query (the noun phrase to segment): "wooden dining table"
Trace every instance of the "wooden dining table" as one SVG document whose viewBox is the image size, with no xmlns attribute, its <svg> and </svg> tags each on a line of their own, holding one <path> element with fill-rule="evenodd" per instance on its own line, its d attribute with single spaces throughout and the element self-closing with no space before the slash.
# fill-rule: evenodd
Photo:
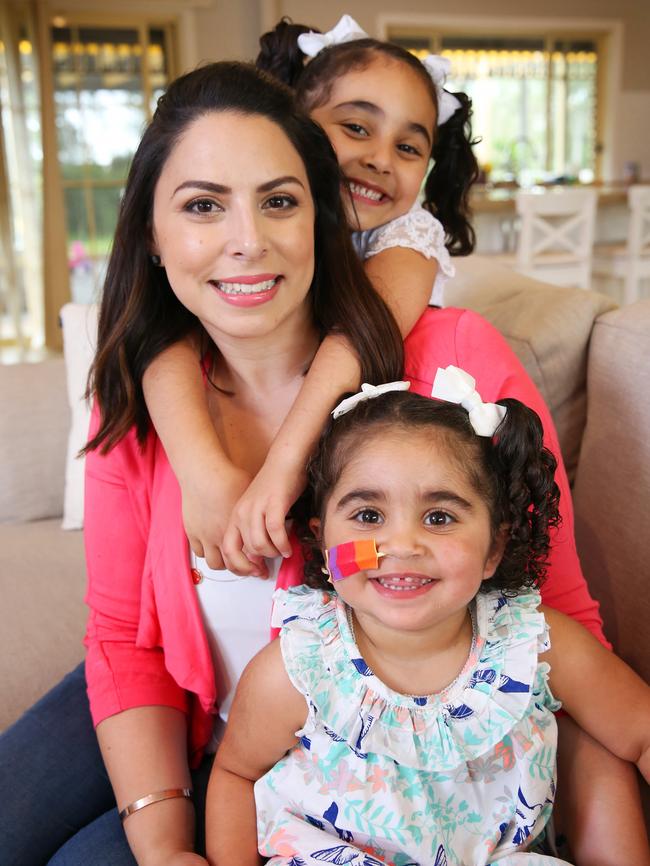
<svg viewBox="0 0 650 866">
<path fill-rule="evenodd" d="M 470 204 L 473 215 L 472 221 L 477 235 L 476 253 L 514 252 L 516 244 L 517 224 L 515 201 L 519 187 L 512 185 L 503 186 L 486 184 L 476 184 L 472 189 L 470 195 Z M 598 194 L 598 207 L 595 234 L 596 242 L 612 242 L 625 240 L 627 227 L 627 185 L 621 182 L 583 185 L 578 183 L 578 188 L 594 188 Z M 574 188 L 557 185 L 531 187 L 540 194 L 562 188 Z"/>
</svg>

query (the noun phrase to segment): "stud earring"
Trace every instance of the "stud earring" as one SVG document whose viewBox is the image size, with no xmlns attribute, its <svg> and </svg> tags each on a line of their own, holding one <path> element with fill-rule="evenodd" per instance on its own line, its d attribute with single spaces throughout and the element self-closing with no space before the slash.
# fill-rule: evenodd
<svg viewBox="0 0 650 866">
<path fill-rule="evenodd" d="M 152 254 L 150 257 L 153 265 L 158 267 L 161 266 L 161 260 L 160 256 L 156 254 Z"/>
</svg>

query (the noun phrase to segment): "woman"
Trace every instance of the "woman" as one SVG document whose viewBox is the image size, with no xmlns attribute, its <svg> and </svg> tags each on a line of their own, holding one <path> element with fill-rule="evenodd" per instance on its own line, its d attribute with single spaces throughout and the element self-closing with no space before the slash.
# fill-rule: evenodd
<svg viewBox="0 0 650 866">
<path fill-rule="evenodd" d="M 255 474 L 291 404 L 323 335 L 336 328 L 357 348 L 366 379 L 377 382 L 396 377 L 402 366 L 403 349 L 397 326 L 367 280 L 350 242 L 340 198 L 338 163 L 326 137 L 314 123 L 296 112 L 289 91 L 246 64 L 222 63 L 201 68 L 174 82 L 162 100 L 133 160 L 121 208 L 101 306 L 97 353 L 91 373 L 95 405 L 87 454 L 86 527 L 89 617 L 86 672 L 92 714 L 102 755 L 98 754 L 79 671 L 29 714 L 32 730 L 20 721 L 7 740 L 6 752 L 16 756 L 11 780 L 24 779 L 24 793 L 11 789 L 3 846 L 2 862 L 72 864 L 205 864 L 195 852 L 194 807 L 182 790 L 193 788 L 197 812 L 211 759 L 206 759 L 192 779 L 188 759 L 196 766 L 212 731 L 217 690 L 203 614 L 207 604 L 223 609 L 244 583 L 193 585 L 182 522 L 179 487 L 147 417 L 141 386 L 143 372 L 156 352 L 189 332 L 204 346 L 206 384 L 223 443 L 243 473 Z M 252 624 L 257 649 L 269 640 L 269 612 Z M 280 570 L 279 583 L 295 582 L 297 569 L 289 563 Z M 223 591 L 217 602 L 198 593 L 207 587 Z M 217 680 L 221 705 L 229 692 L 222 675 Z M 130 806 L 131 814 L 123 820 L 128 844 L 116 813 Z M 156 804 L 137 809 L 137 802 L 152 793 Z M 248 583 L 264 591 L 266 583 L 253 578 Z M 39 728 L 44 718 L 52 738 Z M 230 665 L 227 646 L 220 657 Z"/>
</svg>

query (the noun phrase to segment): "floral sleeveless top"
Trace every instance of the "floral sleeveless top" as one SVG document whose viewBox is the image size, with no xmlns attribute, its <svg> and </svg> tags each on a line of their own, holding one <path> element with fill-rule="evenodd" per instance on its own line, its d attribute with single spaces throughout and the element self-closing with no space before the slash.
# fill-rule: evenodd
<svg viewBox="0 0 650 866">
<path fill-rule="evenodd" d="M 470 654 L 460 675 L 442 692 L 424 697 L 395 693 L 374 675 L 357 649 L 346 606 L 335 593 L 299 587 L 274 593 L 274 624 L 283 626 L 280 639 L 285 666 L 292 683 L 306 698 L 307 718 L 295 747 L 255 784 L 259 850 L 273 866 L 333 863 L 355 866 L 482 866 L 486 864 L 547 864 L 564 862 L 548 856 L 526 852 L 545 827 L 553 807 L 557 726 L 552 712 L 560 707 L 547 686 L 548 665 L 537 658 L 549 646 L 548 631 L 536 591 L 508 599 L 496 591 L 479 595 L 472 605 L 474 638 Z"/>
</svg>

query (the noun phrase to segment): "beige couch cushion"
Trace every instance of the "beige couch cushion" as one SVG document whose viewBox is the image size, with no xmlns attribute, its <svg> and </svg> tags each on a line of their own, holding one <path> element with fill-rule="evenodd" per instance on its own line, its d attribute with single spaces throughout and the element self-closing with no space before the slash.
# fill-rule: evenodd
<svg viewBox="0 0 650 866">
<path fill-rule="evenodd" d="M 0 730 L 9 724 L 83 658 L 83 636 L 87 614 L 83 601 L 85 586 L 85 569 L 82 532 L 62 532 L 58 518 L 17 525 L 0 525 L 0 573 L 2 577 L 2 620 L 0 630 L 0 682 L 2 686 L 2 699 L 0 703 Z"/>
<path fill-rule="evenodd" d="M 0 523 L 35 520 L 61 515 L 63 502 L 64 472 L 70 415 L 65 396 L 65 368 L 63 359 L 58 358 L 32 364 L 0 365 L 0 391 L 2 408 L 0 415 Z"/>
<path fill-rule="evenodd" d="M 583 568 L 593 594 L 600 601 L 607 634 L 619 654 L 650 682 L 650 646 L 648 640 L 650 616 L 650 310 L 650 299 L 607 314 L 598 321 L 593 332 L 588 371 L 588 416 L 574 492 L 576 516 L 576 537 Z"/>
<path fill-rule="evenodd" d="M 615 307 L 612 300 L 596 293 L 552 286 L 521 275 L 492 261 L 489 256 L 475 255 L 454 260 L 458 275 L 445 286 L 445 304 L 471 308 L 480 313 L 504 335 L 545 399 L 554 418 L 566 467 L 571 480 L 575 473 L 586 412 L 586 374 L 588 345 L 594 320 L 600 314 Z"/>
</svg>

